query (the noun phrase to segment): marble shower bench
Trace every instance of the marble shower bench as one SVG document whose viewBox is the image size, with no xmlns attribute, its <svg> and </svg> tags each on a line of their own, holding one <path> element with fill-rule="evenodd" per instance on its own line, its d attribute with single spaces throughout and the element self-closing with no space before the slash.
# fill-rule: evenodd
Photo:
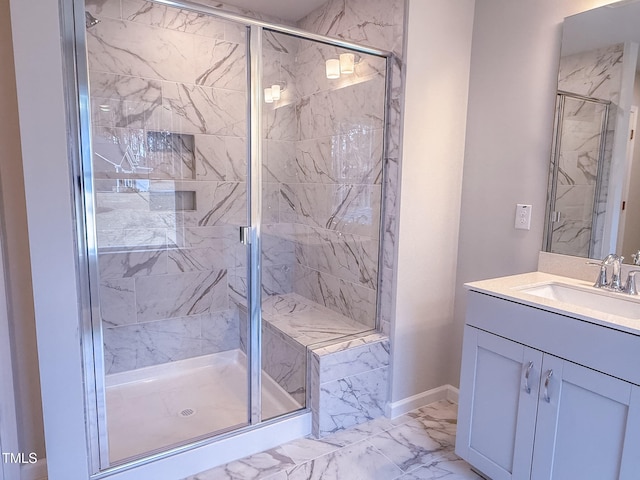
<svg viewBox="0 0 640 480">
<path fill-rule="evenodd" d="M 295 293 L 270 296 L 263 301 L 263 352 L 262 356 L 263 370 L 271 377 L 301 405 L 307 402 L 312 412 L 313 434 L 319 438 L 384 415 L 388 389 L 390 350 L 388 337 L 374 331 L 369 327 L 348 318 Z M 239 305 L 241 332 L 246 332 L 247 311 L 245 305 Z M 241 344 L 244 351 L 246 340 L 242 334 Z"/>
</svg>

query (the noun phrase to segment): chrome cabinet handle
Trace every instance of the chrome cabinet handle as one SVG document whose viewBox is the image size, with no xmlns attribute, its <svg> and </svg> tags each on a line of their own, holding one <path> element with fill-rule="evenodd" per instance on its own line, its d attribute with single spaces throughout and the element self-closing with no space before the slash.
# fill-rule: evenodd
<svg viewBox="0 0 640 480">
<path fill-rule="evenodd" d="M 534 365 L 532 361 L 530 361 L 526 369 L 525 376 L 525 388 L 524 388 L 527 394 L 531 394 L 531 388 L 529 384 L 529 379 L 531 371 Z"/>
<path fill-rule="evenodd" d="M 250 236 L 250 227 L 248 226 L 240 226 L 239 229 L 239 237 L 240 243 L 245 244 L 243 245 L 248 245 L 251 243 Z"/>
<path fill-rule="evenodd" d="M 544 384 L 544 400 L 548 403 L 550 403 L 550 398 L 548 389 L 551 377 L 552 377 L 553 373 L 554 372 L 550 369 L 547 373 L 547 375 Z"/>
</svg>

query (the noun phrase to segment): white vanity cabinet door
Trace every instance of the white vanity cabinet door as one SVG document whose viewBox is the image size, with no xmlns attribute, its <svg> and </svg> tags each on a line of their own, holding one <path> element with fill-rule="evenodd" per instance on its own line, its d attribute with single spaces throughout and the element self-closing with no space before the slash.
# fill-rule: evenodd
<svg viewBox="0 0 640 480">
<path fill-rule="evenodd" d="M 631 384 L 545 353 L 543 362 L 539 393 L 539 403 L 535 437 L 532 473 L 531 480 L 564 480 L 569 479 L 592 480 L 627 480 L 640 478 L 640 388 Z"/>
<path fill-rule="evenodd" d="M 542 352 L 466 325 L 465 329 L 460 386 L 458 426 L 456 444 L 456 453 L 493 480 L 513 479 L 520 480 L 530 477 L 542 357 Z"/>
</svg>

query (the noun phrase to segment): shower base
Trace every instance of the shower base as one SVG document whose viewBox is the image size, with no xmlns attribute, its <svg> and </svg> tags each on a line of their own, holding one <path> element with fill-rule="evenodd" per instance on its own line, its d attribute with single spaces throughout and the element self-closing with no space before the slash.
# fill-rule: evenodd
<svg viewBox="0 0 640 480">
<path fill-rule="evenodd" d="M 248 398 L 246 356 L 240 349 L 109 375 L 106 380 L 107 421 L 109 436 L 109 454 L 111 462 L 117 462 L 168 447 L 226 431 L 248 423 Z M 270 418 L 302 408 L 299 404 L 270 377 L 263 372 L 263 394 L 262 399 L 263 417 Z"/>
</svg>

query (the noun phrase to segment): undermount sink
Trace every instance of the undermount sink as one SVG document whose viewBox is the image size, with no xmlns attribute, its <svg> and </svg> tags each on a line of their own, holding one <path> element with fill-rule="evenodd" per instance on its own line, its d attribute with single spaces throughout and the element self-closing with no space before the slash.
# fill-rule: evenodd
<svg viewBox="0 0 640 480">
<path fill-rule="evenodd" d="M 609 314 L 635 319 L 640 319 L 640 299 L 637 297 L 631 297 L 625 298 L 622 293 L 617 293 L 584 288 L 560 283 L 553 282 L 519 289 L 521 292 L 552 300 L 590 309 Z"/>
</svg>

